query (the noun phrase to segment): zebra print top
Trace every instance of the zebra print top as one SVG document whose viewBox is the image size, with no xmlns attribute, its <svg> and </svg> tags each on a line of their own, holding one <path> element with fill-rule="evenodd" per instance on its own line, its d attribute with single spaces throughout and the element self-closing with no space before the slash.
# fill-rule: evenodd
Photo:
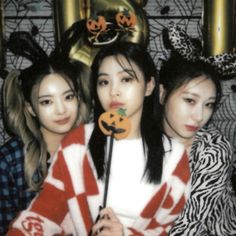
<svg viewBox="0 0 236 236">
<path fill-rule="evenodd" d="M 221 135 L 220 131 L 211 128 L 207 130 L 205 129 L 200 130 L 197 134 L 191 149 L 190 155 L 191 181 L 191 190 L 189 198 L 181 214 L 177 219 L 169 234 L 171 236 L 223 236 L 236 235 L 236 199 L 230 179 L 232 170 L 232 149 L 229 143 L 224 136 Z"/>
</svg>

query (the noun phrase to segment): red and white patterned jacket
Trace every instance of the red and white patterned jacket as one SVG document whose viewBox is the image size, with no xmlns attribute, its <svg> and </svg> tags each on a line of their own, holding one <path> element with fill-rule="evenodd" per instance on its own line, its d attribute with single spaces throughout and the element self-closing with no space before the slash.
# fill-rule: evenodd
<svg viewBox="0 0 236 236">
<path fill-rule="evenodd" d="M 64 138 L 50 168 L 42 190 L 39 194 L 32 202 L 28 209 L 22 212 L 12 224 L 7 236 L 30 235 L 34 236 L 71 235 L 78 235 L 82 236 L 87 235 L 90 231 L 94 222 L 91 212 L 98 211 L 99 207 L 102 203 L 102 195 L 99 191 L 94 165 L 87 149 L 89 139 L 93 129 L 93 124 L 81 126 L 74 130 Z M 167 234 L 176 218 L 182 210 L 188 196 L 190 176 L 189 169 L 188 158 L 182 145 L 174 142 L 171 146 L 172 151 L 165 155 L 171 155 L 167 164 L 168 168 L 162 181 L 157 186 L 156 194 L 150 196 L 150 200 L 135 221 L 133 225 L 125 228 L 125 235 L 134 235 L 138 236 L 145 235 L 159 235 L 163 236 Z M 169 143 L 164 141 L 165 148 L 167 151 Z"/>
</svg>

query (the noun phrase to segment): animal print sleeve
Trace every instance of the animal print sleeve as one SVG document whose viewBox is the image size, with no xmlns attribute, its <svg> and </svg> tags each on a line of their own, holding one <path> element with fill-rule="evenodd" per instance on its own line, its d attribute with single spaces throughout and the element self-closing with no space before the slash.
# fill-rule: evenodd
<svg viewBox="0 0 236 236">
<path fill-rule="evenodd" d="M 236 211 L 234 195 L 232 189 L 230 180 L 232 151 L 229 142 L 217 131 L 202 131 L 198 136 L 193 145 L 190 156 L 191 169 L 192 173 L 191 178 L 191 183 L 192 187 L 190 195 L 182 213 L 176 221 L 171 231 L 170 235 L 196 235 L 200 236 L 207 235 L 221 236 L 236 235 Z"/>
</svg>

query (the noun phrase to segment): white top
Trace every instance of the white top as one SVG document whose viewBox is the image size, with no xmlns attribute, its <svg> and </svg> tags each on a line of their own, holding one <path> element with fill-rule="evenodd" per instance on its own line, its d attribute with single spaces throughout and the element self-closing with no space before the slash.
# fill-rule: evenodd
<svg viewBox="0 0 236 236">
<path fill-rule="evenodd" d="M 143 148 L 142 139 L 120 140 L 114 140 L 113 147 L 113 152 L 111 166 L 109 188 L 108 196 L 107 201 L 107 206 L 111 206 L 123 224 L 127 226 L 132 226 L 133 222 L 137 217 L 146 205 L 153 193 L 158 188 L 152 184 L 148 184 L 143 177 L 144 169 L 146 164 Z"/>
<path fill-rule="evenodd" d="M 130 139 L 114 140 L 109 183 L 106 207 L 111 207 L 123 225 L 127 227 L 134 225 L 135 221 L 147 204 L 158 190 L 163 182 L 167 181 L 171 177 L 172 173 L 182 156 L 184 146 L 175 140 L 171 140 L 171 145 L 167 138 L 163 137 L 165 153 L 163 161 L 163 171 L 160 185 L 146 182 L 146 176 L 143 177 L 146 162 L 143 147 L 142 139 Z M 104 181 L 98 181 L 100 191 L 104 192 Z M 108 141 L 108 148 L 109 146 L 109 140 Z"/>
</svg>

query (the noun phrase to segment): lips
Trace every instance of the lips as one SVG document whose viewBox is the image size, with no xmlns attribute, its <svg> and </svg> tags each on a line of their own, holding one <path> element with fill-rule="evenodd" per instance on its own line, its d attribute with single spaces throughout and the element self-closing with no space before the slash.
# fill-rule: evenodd
<svg viewBox="0 0 236 236">
<path fill-rule="evenodd" d="M 186 127 L 188 131 L 195 132 L 200 128 L 197 126 L 186 125 L 185 127 Z"/>
<path fill-rule="evenodd" d="M 57 120 L 54 122 L 58 124 L 61 125 L 67 124 L 70 118 L 68 117 L 63 119 Z"/>
<path fill-rule="evenodd" d="M 116 109 L 121 107 L 125 104 L 118 102 L 112 102 L 109 104 L 109 108 L 112 109 Z"/>
</svg>

